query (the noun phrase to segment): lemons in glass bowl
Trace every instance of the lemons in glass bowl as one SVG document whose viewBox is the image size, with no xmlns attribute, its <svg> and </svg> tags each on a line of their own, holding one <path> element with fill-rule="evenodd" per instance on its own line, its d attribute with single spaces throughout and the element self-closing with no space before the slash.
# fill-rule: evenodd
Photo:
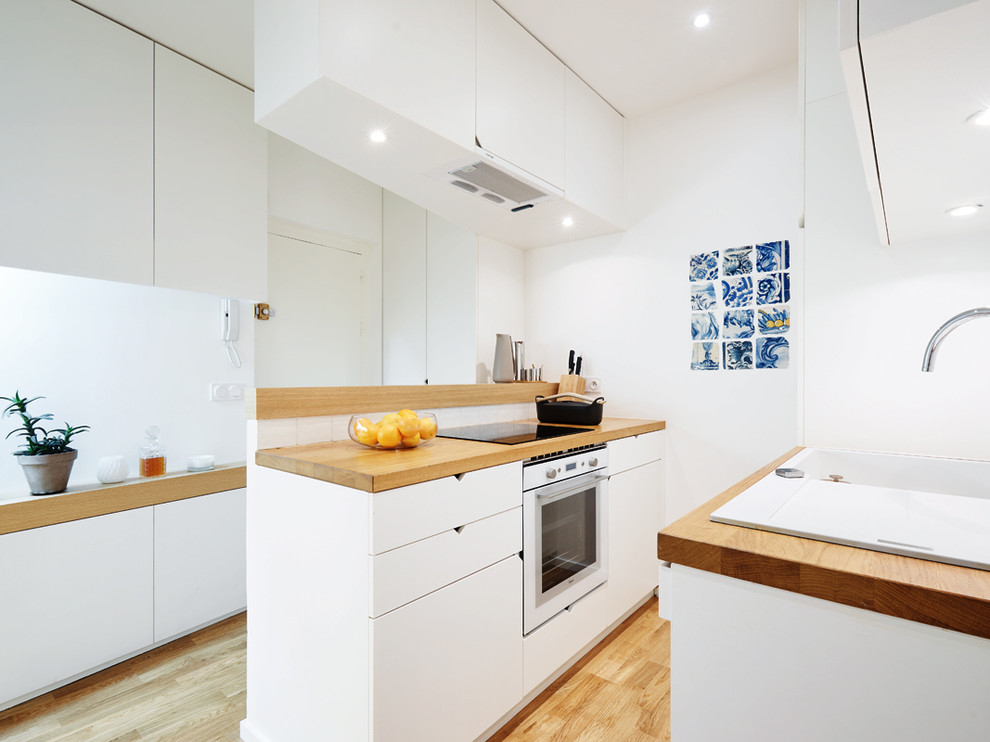
<svg viewBox="0 0 990 742">
<path fill-rule="evenodd" d="M 436 416 L 432 413 L 417 413 L 409 408 L 386 414 L 376 422 L 367 417 L 355 415 L 351 417 L 348 429 L 349 436 L 353 441 L 372 448 L 389 449 L 414 448 L 436 436 L 438 429 Z"/>
</svg>

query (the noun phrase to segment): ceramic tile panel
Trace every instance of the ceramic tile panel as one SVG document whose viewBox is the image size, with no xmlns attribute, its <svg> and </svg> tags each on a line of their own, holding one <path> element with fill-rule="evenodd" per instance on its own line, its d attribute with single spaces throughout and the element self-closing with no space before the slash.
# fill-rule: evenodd
<svg viewBox="0 0 990 742">
<path fill-rule="evenodd" d="M 743 309 L 741 310 L 726 310 L 724 314 L 722 335 L 725 339 L 740 338 L 750 338 L 755 334 L 754 315 L 754 310 L 750 309 Z"/>
<path fill-rule="evenodd" d="M 756 245 L 756 270 L 761 273 L 776 272 L 790 269 L 790 260 L 789 241 L 770 242 Z"/>
<path fill-rule="evenodd" d="M 691 283 L 691 309 L 694 311 L 701 311 L 710 309 L 717 306 L 717 298 L 714 284 L 711 282 Z"/>
<path fill-rule="evenodd" d="M 712 280 L 718 277 L 719 257 L 718 251 L 711 252 L 690 255 L 690 260 L 689 281 L 707 281 Z"/>
<path fill-rule="evenodd" d="M 351 417 L 350 413 L 341 415 L 334 415 L 332 419 L 332 441 L 338 441 L 349 440 L 349 435 L 348 430 Z M 377 417 L 369 417 L 369 420 L 373 418 L 376 422 L 381 416 Z M 363 415 L 365 418 L 369 415 Z"/>
<path fill-rule="evenodd" d="M 689 290 L 691 326 L 691 370 L 717 370 L 787 368 L 789 361 L 789 342 L 759 343 L 760 339 L 770 339 L 788 333 L 791 327 L 790 244 L 787 239 L 690 254 Z"/>
<path fill-rule="evenodd" d="M 705 312 L 703 313 L 695 313 L 691 315 L 691 334 L 692 340 L 706 340 L 717 339 L 719 336 L 719 327 L 715 312 Z"/>
<path fill-rule="evenodd" d="M 753 369 L 753 342 L 748 340 L 742 340 L 740 341 L 726 341 L 724 345 L 724 368 L 730 370 Z"/>
<path fill-rule="evenodd" d="M 719 343 L 715 342 L 696 342 L 692 344 L 692 353 L 691 370 L 718 370 L 721 366 L 720 356 L 721 352 Z"/>
<path fill-rule="evenodd" d="M 761 337 L 756 339 L 756 369 L 784 369 L 789 367 L 789 341 L 783 337 Z"/>
<path fill-rule="evenodd" d="M 438 421 L 438 427 L 442 429 L 447 429 L 460 427 L 464 424 L 471 424 L 461 422 L 461 412 L 462 408 L 440 408 L 436 410 Z"/>
<path fill-rule="evenodd" d="M 297 445 L 297 418 L 280 418 L 274 419 L 258 420 L 257 436 L 258 444 L 258 449 L 292 446 Z"/>
<path fill-rule="evenodd" d="M 727 249 L 723 252 L 722 271 L 723 277 L 728 276 L 736 276 L 749 274 L 753 272 L 753 253 L 754 249 L 751 245 L 746 247 L 734 248 Z"/>
<path fill-rule="evenodd" d="M 780 305 L 758 309 L 758 326 L 760 335 L 778 335 L 786 333 L 790 328 L 790 314 L 789 307 L 785 305 Z"/>
</svg>

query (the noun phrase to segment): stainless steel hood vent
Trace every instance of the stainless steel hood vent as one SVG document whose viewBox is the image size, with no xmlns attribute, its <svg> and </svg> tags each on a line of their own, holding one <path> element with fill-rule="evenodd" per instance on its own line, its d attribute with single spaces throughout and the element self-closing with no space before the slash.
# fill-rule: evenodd
<svg viewBox="0 0 990 742">
<path fill-rule="evenodd" d="M 476 154 L 462 158 L 442 168 L 429 172 L 428 176 L 445 181 L 462 190 L 508 210 L 516 210 L 547 201 L 561 199 L 564 195 L 563 191 L 533 176 L 521 169 L 479 147 Z"/>
</svg>

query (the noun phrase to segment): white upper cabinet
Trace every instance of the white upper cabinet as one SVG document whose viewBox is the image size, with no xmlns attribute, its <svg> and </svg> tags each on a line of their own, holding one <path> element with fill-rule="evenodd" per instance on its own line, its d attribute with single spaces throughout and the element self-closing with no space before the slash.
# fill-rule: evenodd
<svg viewBox="0 0 990 742">
<path fill-rule="evenodd" d="M 477 140 L 482 147 L 558 188 L 565 189 L 564 154 L 564 105 L 565 67 L 560 61 L 492 0 L 478 0 L 477 53 Z"/>
<path fill-rule="evenodd" d="M 153 136 L 152 121 L 153 43 L 68 0 L 3 0 L 0 4 L 0 103 L 0 224 L 4 225 L 0 248 L 0 264 L 13 267 L 144 284 L 153 283 Z"/>
<path fill-rule="evenodd" d="M 624 118 L 571 70 L 565 69 L 565 187 L 567 200 L 619 226 L 622 221 L 622 208 L 624 157 Z"/>
<path fill-rule="evenodd" d="M 842 64 L 881 241 L 892 245 L 990 230 L 990 153 L 985 130 L 966 122 L 969 117 L 990 103 L 990 47 L 987 43 L 987 30 L 990 26 L 990 0 L 859 0 L 841 0 L 840 41 Z M 945 211 L 967 203 L 984 204 L 979 214 L 965 218 L 952 218 Z"/>
<path fill-rule="evenodd" d="M 155 46 L 155 285 L 253 299 L 264 298 L 266 291 L 267 247 L 267 133 L 252 121 L 252 92 L 161 46 Z"/>
</svg>

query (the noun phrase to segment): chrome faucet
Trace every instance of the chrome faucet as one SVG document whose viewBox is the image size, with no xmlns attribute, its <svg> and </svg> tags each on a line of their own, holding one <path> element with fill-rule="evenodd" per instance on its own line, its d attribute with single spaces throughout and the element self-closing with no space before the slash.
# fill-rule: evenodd
<svg viewBox="0 0 990 742">
<path fill-rule="evenodd" d="M 922 372 L 932 372 L 936 353 L 941 343 L 947 335 L 960 325 L 982 316 L 990 316 L 990 308 L 983 307 L 971 309 L 956 315 L 945 322 L 933 335 L 929 341 L 925 351 L 922 367 Z"/>
</svg>

